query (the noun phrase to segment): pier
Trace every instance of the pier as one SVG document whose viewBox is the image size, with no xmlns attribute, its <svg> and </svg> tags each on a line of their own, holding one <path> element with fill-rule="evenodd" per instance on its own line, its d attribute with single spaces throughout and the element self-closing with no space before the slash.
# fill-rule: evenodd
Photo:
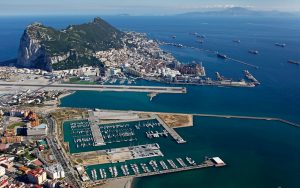
<svg viewBox="0 0 300 188">
<path fill-rule="evenodd" d="M 234 115 L 216 114 L 208 114 L 192 113 L 188 114 L 184 113 L 180 113 L 164 112 L 146 111 L 129 111 L 132 113 L 141 113 L 154 115 L 157 114 L 165 114 L 184 115 L 190 115 L 204 117 L 209 117 L 222 118 L 226 118 L 245 119 L 259 120 L 272 121 L 278 121 L 285 124 L 299 128 L 300 128 L 300 124 L 294 122 L 279 118 L 275 117 L 268 117 L 250 116 L 242 116 Z M 127 111 L 117 110 L 109 110 L 111 112 L 125 112 Z M 108 110 L 102 109 L 98 109 L 104 111 L 108 111 Z M 166 124 L 161 124 L 164 125 Z"/>
<path fill-rule="evenodd" d="M 176 142 L 180 144 L 185 143 L 187 142 L 184 140 L 183 139 L 174 129 L 169 127 L 162 119 L 157 116 L 158 115 L 153 114 L 152 117 L 158 120 L 159 122 L 165 129 L 173 138 Z"/>
<path fill-rule="evenodd" d="M 95 145 L 96 146 L 106 145 L 102 135 L 100 129 L 98 125 L 99 123 L 97 119 L 99 118 L 95 117 L 92 111 L 87 112 L 89 113 L 89 117 L 90 125 L 91 130 Z"/>
<path fill-rule="evenodd" d="M 130 175 L 123 176 L 117 177 L 106 178 L 106 179 L 92 181 L 89 185 L 90 186 L 94 186 L 100 184 L 102 184 L 108 181 L 116 180 L 117 179 L 130 178 L 142 177 L 159 175 L 163 174 L 180 172 L 185 171 L 200 169 L 204 168 L 213 167 L 219 167 L 224 166 L 227 164 L 219 165 L 217 164 L 212 161 L 212 159 L 207 159 L 202 163 L 198 165 L 187 166 L 185 167 L 181 167 L 170 169 L 154 171 L 150 171 L 145 173 L 141 173 Z"/>
<path fill-rule="evenodd" d="M 149 93 L 148 96 L 150 97 L 150 101 L 152 101 L 155 96 L 157 96 L 157 93 L 156 93 L 152 92 L 154 93 Z"/>
<path fill-rule="evenodd" d="M 295 123 L 290 121 L 279 118 L 269 117 L 263 117 L 247 116 L 241 116 L 227 115 L 223 115 L 207 114 L 192 114 L 196 116 L 207 117 L 212 117 L 223 118 L 227 118 L 244 119 L 259 120 L 274 121 L 278 121 L 282 123 L 283 123 L 296 127 L 300 128 L 300 124 Z"/>
</svg>

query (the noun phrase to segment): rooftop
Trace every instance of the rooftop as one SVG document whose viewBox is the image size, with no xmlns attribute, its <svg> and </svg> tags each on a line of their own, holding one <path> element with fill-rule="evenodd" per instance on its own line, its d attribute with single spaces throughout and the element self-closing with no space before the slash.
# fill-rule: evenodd
<svg viewBox="0 0 300 188">
<path fill-rule="evenodd" d="M 38 176 L 43 174 L 44 170 L 40 168 L 36 168 L 38 169 L 34 169 L 27 172 L 27 175 Z"/>
</svg>

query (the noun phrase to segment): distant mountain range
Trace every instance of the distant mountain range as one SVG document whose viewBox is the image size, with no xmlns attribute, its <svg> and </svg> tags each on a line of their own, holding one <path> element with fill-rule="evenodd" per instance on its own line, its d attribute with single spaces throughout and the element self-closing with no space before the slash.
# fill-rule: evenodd
<svg viewBox="0 0 300 188">
<path fill-rule="evenodd" d="M 182 14 L 177 14 L 180 16 L 191 16 L 195 17 L 200 16 L 293 16 L 297 14 L 292 13 L 276 11 L 263 11 L 253 10 L 245 8 L 239 7 L 232 7 L 234 8 L 230 8 L 222 10 L 207 11 L 191 12 L 184 13 Z"/>
</svg>

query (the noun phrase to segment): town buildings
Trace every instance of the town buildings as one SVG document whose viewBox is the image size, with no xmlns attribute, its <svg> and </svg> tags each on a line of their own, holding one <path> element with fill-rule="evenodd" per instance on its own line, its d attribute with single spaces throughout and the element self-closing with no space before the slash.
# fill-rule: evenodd
<svg viewBox="0 0 300 188">
<path fill-rule="evenodd" d="M 35 169 L 34 169 L 27 172 L 27 176 L 29 181 L 35 184 L 39 184 L 39 185 L 46 181 L 46 173 L 43 169 L 39 168 Z"/>
<path fill-rule="evenodd" d="M 65 177 L 65 173 L 62 166 L 60 166 L 62 165 L 58 163 L 56 164 L 55 164 L 51 166 L 45 168 L 45 170 L 48 176 L 52 179 L 56 179 L 63 178 Z"/>
</svg>

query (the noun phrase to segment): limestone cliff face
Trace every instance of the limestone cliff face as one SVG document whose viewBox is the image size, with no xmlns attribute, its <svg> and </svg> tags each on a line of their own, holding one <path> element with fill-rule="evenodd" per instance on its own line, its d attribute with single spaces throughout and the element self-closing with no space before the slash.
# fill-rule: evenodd
<svg viewBox="0 0 300 188">
<path fill-rule="evenodd" d="M 47 51 L 45 46 L 42 42 L 44 41 L 51 40 L 51 37 L 44 31 L 46 31 L 41 24 L 37 23 L 30 25 L 29 25 L 25 30 L 21 38 L 19 47 L 17 64 L 20 66 L 30 68 L 37 68 L 46 70 L 51 71 L 52 69 L 52 64 L 54 64 L 65 60 L 69 57 L 69 53 L 68 53 L 61 55 L 52 55 Z"/>
<path fill-rule="evenodd" d="M 112 48 L 119 48 L 123 46 L 121 38 L 124 34 L 98 17 L 91 22 L 79 25 L 73 25 L 63 30 L 59 30 L 36 23 L 27 26 L 21 38 L 19 47 L 17 65 L 29 68 L 37 68 L 51 71 L 52 69 L 64 69 L 77 68 L 83 65 L 100 66 L 101 62 L 92 57 L 95 51 L 106 50 Z"/>
<path fill-rule="evenodd" d="M 30 67 L 33 66 L 34 60 L 42 55 L 44 55 L 45 51 L 42 47 L 39 40 L 36 39 L 29 36 L 27 30 L 25 30 L 23 36 L 21 37 L 18 55 L 18 64 L 26 67 Z"/>
</svg>

